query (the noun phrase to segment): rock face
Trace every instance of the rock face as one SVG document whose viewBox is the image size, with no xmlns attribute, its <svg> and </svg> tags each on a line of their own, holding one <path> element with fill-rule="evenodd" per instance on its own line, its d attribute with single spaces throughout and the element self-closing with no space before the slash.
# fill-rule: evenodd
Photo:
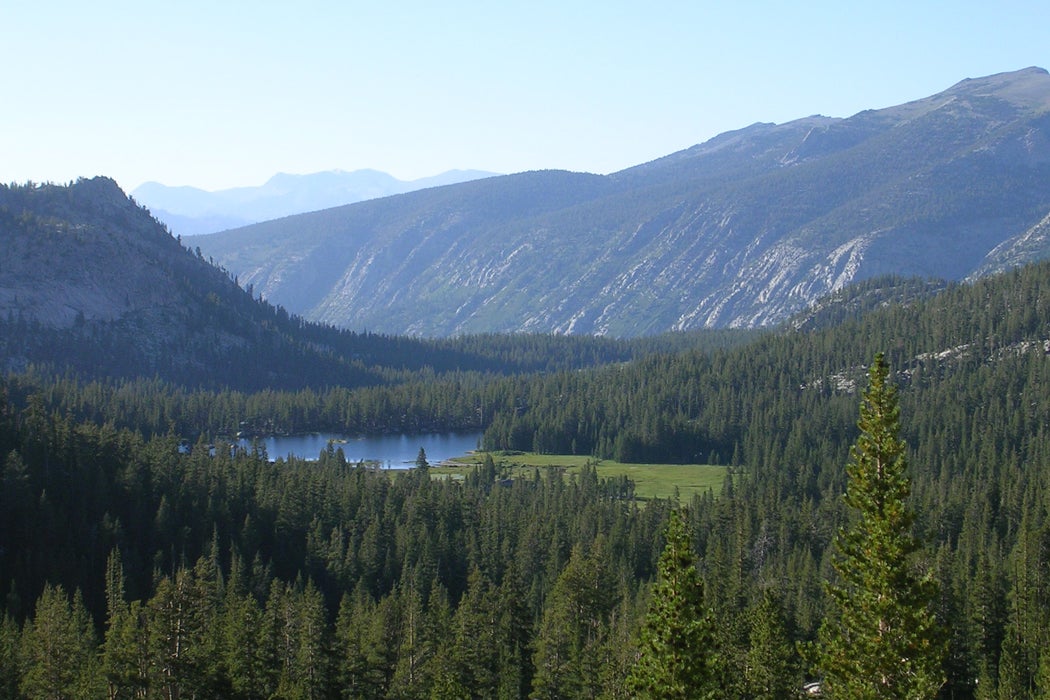
<svg viewBox="0 0 1050 700">
<path fill-rule="evenodd" d="M 252 299 L 229 276 L 180 244 L 150 213 L 128 198 L 112 180 L 100 177 L 67 185 L 0 186 L 0 344 L 0 370 L 21 370 L 32 364 L 91 377 L 155 376 L 192 386 L 301 386 L 313 371 L 322 383 L 332 377 L 360 379 L 338 359 L 310 351 L 283 329 L 299 326 L 286 313 Z"/>
<path fill-rule="evenodd" d="M 52 328 L 70 327 L 77 321 L 114 321 L 128 314 L 177 308 L 187 302 L 177 283 L 193 267 L 199 275 L 200 266 L 148 213 L 130 201 L 113 180 L 101 177 L 79 181 L 67 187 L 53 185 L 0 187 L 0 276 L 0 316 L 29 319 Z"/>
<path fill-rule="evenodd" d="M 932 97 L 843 119 L 815 116 L 780 125 L 756 124 L 652 162 L 607 176 L 548 171 L 491 178 L 297 216 L 194 239 L 205 252 L 271 301 L 310 319 L 355 329 L 428 335 L 517 330 L 632 335 L 702 327 L 755 326 L 774 323 L 848 283 L 890 273 L 959 280 L 1047 256 L 1047 218 L 1050 213 L 1050 74 L 1039 68 L 964 81 Z"/>
</svg>

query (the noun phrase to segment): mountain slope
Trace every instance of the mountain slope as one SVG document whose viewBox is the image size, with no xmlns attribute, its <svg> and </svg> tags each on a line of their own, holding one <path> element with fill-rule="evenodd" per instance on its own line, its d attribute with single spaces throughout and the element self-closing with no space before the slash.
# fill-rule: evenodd
<svg viewBox="0 0 1050 700">
<path fill-rule="evenodd" d="M 187 250 L 145 209 L 128 198 L 112 180 L 102 177 L 66 185 L 0 186 L 0 294 L 0 373 L 38 367 L 45 373 L 71 373 L 81 379 L 155 377 L 181 386 L 246 390 L 345 387 L 402 383 L 416 377 L 468 372 L 514 374 L 573 369 L 622 361 L 658 348 L 700 344 L 714 347 L 741 341 L 722 334 L 631 343 L 606 338 L 494 336 L 433 340 L 355 333 L 306 322 L 251 295 L 200 253 Z"/>
<path fill-rule="evenodd" d="M 167 224 L 174 233 L 181 235 L 198 235 L 305 212 L 313 211 L 423 189 L 490 177 L 493 173 L 470 170 L 452 170 L 435 176 L 409 181 L 403 181 L 377 170 L 360 170 L 349 172 L 336 170 L 302 175 L 279 173 L 259 187 L 241 187 L 211 192 L 191 187 L 170 187 L 154 182 L 144 183 L 131 193 L 136 200 L 150 207 L 156 217 Z"/>
<path fill-rule="evenodd" d="M 0 265 L 0 315 L 26 319 L 54 328 L 70 327 L 76 321 L 113 321 L 130 314 L 146 312 L 175 313 L 186 300 L 181 285 L 207 266 L 192 257 L 148 215 L 128 200 L 116 184 L 107 178 L 94 178 L 63 187 L 53 185 L 0 187 L 0 242 L 6 254 Z M 215 269 L 208 282 L 215 284 L 224 276 Z"/>
<path fill-rule="evenodd" d="M 522 330 L 629 335 L 712 326 L 754 326 L 774 323 L 848 283 L 886 274 L 962 279 L 1044 255 L 1040 225 L 1050 212 L 1050 74 L 1032 68 L 960 83 L 930 98 L 841 119 L 813 116 L 781 125 L 756 124 L 646 164 L 607 176 L 548 171 L 493 178 L 273 221 L 198 239 L 201 248 L 272 301 L 314 320 L 351 328 L 429 335 Z"/>
<path fill-rule="evenodd" d="M 100 177 L 64 186 L 48 185 L 0 186 L 0 323 L 0 372 L 40 365 L 57 372 L 72 371 L 81 377 L 156 377 L 182 385 L 258 389 L 388 384 L 394 373 L 425 369 L 429 372 L 450 370 L 535 371 L 535 358 L 501 360 L 496 354 L 411 339 L 349 333 L 305 323 L 283 309 L 253 298 L 223 271 L 184 247 L 144 209 L 132 202 L 112 180 Z M 586 361 L 585 352 L 623 359 L 623 347 L 552 347 L 546 359 L 571 366 Z"/>
<path fill-rule="evenodd" d="M 70 369 L 85 377 L 155 376 L 183 384 L 256 388 L 266 386 L 294 387 L 319 383 L 367 384 L 381 381 L 374 371 L 312 346 L 294 335 L 299 323 L 284 311 L 252 299 L 223 272 L 181 246 L 148 212 L 131 202 L 112 180 L 100 177 L 63 187 L 54 185 L 0 187 L 0 247 L 9 253 L 0 263 L 0 367 L 15 370 L 41 363 L 60 371 Z"/>
</svg>

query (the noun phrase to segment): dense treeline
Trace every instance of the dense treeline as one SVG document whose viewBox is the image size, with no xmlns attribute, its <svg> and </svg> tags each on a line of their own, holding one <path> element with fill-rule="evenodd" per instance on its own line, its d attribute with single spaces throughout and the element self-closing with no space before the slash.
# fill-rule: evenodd
<svg viewBox="0 0 1050 700">
<path fill-rule="evenodd" d="M 266 417 L 269 432 L 335 429 L 354 432 L 474 429 L 487 422 L 482 404 L 503 405 L 502 397 L 514 384 L 501 391 L 482 387 L 495 386 L 493 378 L 577 371 L 689 348 L 701 352 L 740 345 L 759 334 L 751 331 L 706 331 L 627 340 L 545 335 L 479 336 L 424 340 L 360 334 L 303 324 L 277 339 L 240 350 L 234 356 L 212 337 L 180 336 L 170 339 L 185 350 L 192 346 L 195 363 L 185 372 L 174 364 L 178 357 L 137 352 L 135 344 L 126 342 L 127 322 L 105 325 L 82 323 L 70 329 L 56 329 L 20 320 L 0 320 L 0 357 L 21 370 L 16 381 L 25 386 L 20 396 L 42 388 L 66 410 L 89 411 L 97 421 L 115 421 L 151 433 L 167 431 L 172 424 L 181 434 L 221 434 L 237 428 L 238 422 Z M 442 410 L 441 405 L 454 404 L 456 409 Z M 280 366 L 279 375 L 266 369 Z"/>
<path fill-rule="evenodd" d="M 531 334 L 512 336 L 472 336 L 429 340 L 360 333 L 311 324 L 258 300 L 244 300 L 239 309 L 227 297 L 211 294 L 205 323 L 187 309 L 170 311 L 162 335 L 148 342 L 142 338 L 155 332 L 153 319 L 129 316 L 107 322 L 78 319 L 71 328 L 58 328 L 12 315 L 0 318 L 0 356 L 11 366 L 27 369 L 31 365 L 50 368 L 56 374 L 75 373 L 79 378 L 118 381 L 138 377 L 158 377 L 178 386 L 191 388 L 294 391 L 309 388 L 373 386 L 426 379 L 436 373 L 467 372 L 506 374 L 565 371 L 627 361 L 649 353 L 683 347 L 738 345 L 754 333 L 735 331 L 714 331 L 629 340 Z"/>
<path fill-rule="evenodd" d="M 493 379 L 474 373 L 451 374 L 440 378 L 432 374 L 413 382 L 352 389 L 339 387 L 322 390 L 305 389 L 295 392 L 269 391 L 254 392 L 186 390 L 158 380 L 99 381 L 83 382 L 73 377 L 53 378 L 35 372 L 9 377 L 9 392 L 13 401 L 22 406 L 32 394 L 40 397 L 50 409 L 79 420 L 113 424 L 151 436 L 172 434 L 194 442 L 200 436 L 229 439 L 239 432 L 248 435 L 293 434 L 318 431 L 336 431 L 351 434 L 476 430 L 483 426 L 484 386 Z"/>
<path fill-rule="evenodd" d="M 746 347 L 716 351 L 650 355 L 633 363 L 590 373 L 564 373 L 523 381 L 505 396 L 507 403 L 497 412 L 486 436 L 486 444 L 496 448 L 565 452 L 575 443 L 580 453 L 638 461 L 697 457 L 732 463 L 734 454 L 752 465 L 764 463 L 768 449 L 755 441 L 788 439 L 792 423 L 802 416 L 820 415 L 853 390 L 873 349 L 884 349 L 891 363 L 916 392 L 926 392 L 957 376 L 964 384 L 978 368 L 1044 348 L 1038 343 L 1050 337 L 1050 267 L 1043 263 L 969 286 L 954 286 L 929 299 L 882 309 L 816 332 L 787 332 L 765 335 Z M 839 417 L 831 425 L 846 426 L 850 413 L 838 408 Z M 827 421 L 806 424 L 821 430 Z"/>
<path fill-rule="evenodd" d="M 907 446 L 920 568 L 938 581 L 937 620 L 948 630 L 945 697 L 1038 698 L 1050 691 L 1050 430 L 1050 265 L 1039 265 L 975 284 L 949 288 L 933 299 L 862 315 L 825 330 L 768 335 L 742 348 L 658 355 L 603 369 L 508 377 L 465 374 L 364 392 L 242 395 L 175 391 L 161 382 L 107 384 L 11 377 L 0 432 L 4 469 L 1 585 L 7 593 L 6 638 L 32 650 L 42 609 L 69 629 L 94 630 L 104 652 L 116 628 L 143 643 L 133 680 L 156 692 L 168 678 L 179 677 L 200 695 L 414 697 L 404 684 L 434 697 L 621 697 L 670 505 L 659 501 L 640 508 L 589 472 L 574 482 L 549 474 L 502 484 L 495 462 L 460 484 L 433 482 L 417 471 L 392 479 L 349 464 L 335 450 L 316 463 L 276 461 L 219 446 L 212 457 L 203 440 L 186 456 L 175 448 L 186 426 L 203 435 L 287 404 L 310 420 L 310 406 L 353 416 L 367 396 L 377 421 L 394 428 L 413 405 L 424 422 L 446 414 L 480 421 L 489 446 L 613 456 L 717 461 L 733 466 L 721 493 L 694 500 L 683 512 L 711 617 L 716 677 L 726 697 L 774 697 L 753 669 L 769 660 L 798 688 L 814 662 L 797 654 L 795 642 L 812 642 L 828 612 L 823 583 L 833 578 L 831 542 L 849 517 L 843 502 L 849 447 L 855 440 L 858 396 L 872 349 L 883 348 L 900 389 L 901 437 Z M 203 659 L 158 676 L 163 652 L 149 642 L 176 596 L 198 596 L 202 631 Z M 269 633 L 254 647 L 230 627 L 237 615 Z M 293 659 L 319 659 L 325 672 L 306 675 Z M 324 691 L 290 687 L 303 678 L 323 678 Z M 246 645 L 259 649 L 260 658 L 233 658 Z M 20 684 L 34 662 L 20 655 Z"/>
<path fill-rule="evenodd" d="M 432 480 L 425 468 L 394 476 L 348 463 L 337 449 L 310 463 L 297 460 L 269 462 L 263 455 L 200 444 L 182 455 L 174 436 L 145 439 L 135 432 L 69 419 L 47 409 L 36 394 L 20 412 L 4 400 L 0 432 L 3 472 L 0 577 L 7 613 L 0 648 L 4 687 L 34 698 L 47 692 L 78 697 L 131 697 L 141 690 L 151 697 L 395 697 L 524 696 L 544 673 L 542 645 L 570 645 L 578 663 L 595 655 L 622 657 L 643 582 L 652 577 L 668 504 L 624 501 L 621 485 L 601 482 L 592 469 L 569 481 L 556 474 L 501 481 L 492 461 L 462 482 Z M 599 667 L 576 670 L 577 681 L 596 688 L 622 685 L 626 656 L 615 673 Z M 571 622 L 587 652 L 560 637 Z M 51 650 L 65 646 L 68 652 L 58 670 Z"/>
<path fill-rule="evenodd" d="M 913 499 L 925 561 L 941 582 L 940 616 L 951 628 L 947 693 L 1005 698 L 1033 697 L 1048 688 L 1050 626 L 1044 612 L 1050 601 L 1050 390 L 1050 266 L 1042 263 L 968 286 L 951 287 L 930 300 L 884 309 L 815 333 L 787 333 L 768 336 L 745 348 L 704 355 L 653 356 L 616 370 L 541 378 L 521 386 L 528 394 L 517 410 L 498 412 L 486 434 L 486 444 L 521 449 L 571 445 L 599 456 L 661 458 L 688 447 L 696 457 L 734 464 L 740 472 L 717 501 L 698 510 L 697 541 L 719 621 L 742 620 L 768 589 L 777 591 L 796 638 L 811 639 L 824 613 L 820 582 L 829 577 L 828 543 L 844 519 L 840 497 L 845 487 L 843 465 L 853 438 L 856 395 L 871 348 L 884 348 L 901 386 L 902 436 L 912 450 Z M 741 627 L 724 627 L 739 650 L 746 637 Z"/>
<path fill-rule="evenodd" d="M 346 337 L 347 350 L 355 340 L 374 344 L 372 353 L 387 364 L 358 368 L 357 380 L 333 387 L 322 382 L 293 391 L 271 388 L 259 391 L 240 391 L 232 388 L 196 389 L 156 378 L 94 379 L 69 370 L 57 377 L 48 368 L 55 365 L 32 366 L 9 379 L 9 392 L 14 403 L 22 405 L 30 394 L 41 393 L 49 407 L 83 420 L 113 424 L 151 435 L 174 433 L 185 438 L 231 436 L 239 432 L 252 435 L 331 431 L 356 434 L 439 432 L 482 429 L 491 423 L 496 412 L 519 406 L 530 376 L 562 372 L 571 377 L 580 370 L 688 348 L 701 353 L 740 345 L 759 334 L 748 331 L 717 331 L 671 334 L 645 339 L 620 340 L 542 335 L 472 336 L 430 341 L 364 336 L 328 329 L 333 335 Z M 38 329 L 37 343 L 58 347 L 67 341 L 76 347 L 78 341 L 67 333 Z M 414 358 L 409 365 L 397 359 L 403 353 Z M 444 349 L 434 355 L 426 349 L 432 347 Z M 0 323 L 0 346 L 5 342 Z M 297 371 L 291 361 L 288 372 Z"/>
</svg>

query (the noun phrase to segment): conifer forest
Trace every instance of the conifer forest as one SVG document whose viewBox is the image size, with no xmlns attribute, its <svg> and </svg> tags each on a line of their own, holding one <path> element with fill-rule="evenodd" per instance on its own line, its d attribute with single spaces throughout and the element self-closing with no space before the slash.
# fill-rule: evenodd
<svg viewBox="0 0 1050 700">
<path fill-rule="evenodd" d="M 476 365 L 428 363 L 413 344 L 404 363 L 354 387 L 323 383 L 287 388 L 225 387 L 219 378 L 184 384 L 157 376 L 87 376 L 50 363 L 17 368 L 0 380 L 0 698 L 401 698 L 794 698 L 818 692 L 829 698 L 1050 699 L 1050 264 L 1036 264 L 970 284 L 926 288 L 897 303 L 864 303 L 877 289 L 909 289 L 902 280 L 878 280 L 831 299 L 826 311 L 762 333 L 677 336 L 619 343 L 526 336 L 460 338 L 441 347 L 442 358 L 487 357 Z M 292 433 L 334 429 L 356 434 L 465 429 L 483 431 L 480 464 L 458 479 L 422 459 L 410 470 L 384 470 L 348 461 L 338 444 L 307 460 L 238 446 L 231 437 L 244 429 Z M 697 497 L 636 498 L 629 481 L 598 476 L 600 462 L 714 464 L 727 469 L 721 487 Z M 505 456 L 517 451 L 590 456 L 591 465 L 571 475 L 555 468 L 508 473 Z"/>
</svg>

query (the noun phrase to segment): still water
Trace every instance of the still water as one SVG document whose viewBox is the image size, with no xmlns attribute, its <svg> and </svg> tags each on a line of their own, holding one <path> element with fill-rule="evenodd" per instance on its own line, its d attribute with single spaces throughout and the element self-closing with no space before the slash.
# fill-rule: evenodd
<svg viewBox="0 0 1050 700">
<path fill-rule="evenodd" d="M 303 459 L 316 460 L 321 452 L 325 451 L 330 441 L 335 449 L 342 449 L 348 462 L 355 463 L 362 461 L 375 462 L 384 468 L 399 469 L 413 467 L 421 447 L 425 450 L 428 463 L 434 465 L 477 449 L 482 433 L 400 434 L 362 437 L 328 433 L 315 433 L 306 435 L 257 438 L 256 442 L 262 446 L 271 460 L 292 455 Z M 251 450 L 253 440 L 243 439 L 238 444 Z"/>
</svg>

